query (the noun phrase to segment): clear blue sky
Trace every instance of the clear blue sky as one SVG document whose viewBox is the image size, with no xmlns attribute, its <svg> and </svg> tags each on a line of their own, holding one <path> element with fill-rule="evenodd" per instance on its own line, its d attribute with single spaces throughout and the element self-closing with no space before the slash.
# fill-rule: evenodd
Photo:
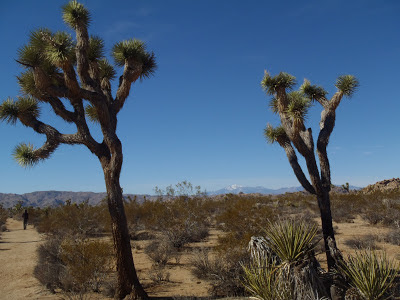
<svg viewBox="0 0 400 300">
<path fill-rule="evenodd" d="M 163 187 L 185 179 L 210 191 L 232 184 L 273 188 L 299 186 L 281 147 L 267 144 L 263 136 L 263 129 L 267 122 L 277 125 L 279 120 L 268 109 L 268 98 L 259 85 L 265 68 L 273 74 L 285 71 L 297 77 L 299 83 L 305 78 L 326 88 L 332 95 L 335 91 L 334 82 L 340 74 L 354 74 L 362 84 L 354 97 L 343 101 L 338 109 L 336 125 L 328 147 L 333 183 L 363 186 L 384 179 L 400 176 L 399 92 L 400 80 L 400 2 L 395 0 L 371 1 L 367 0 L 307 1 L 235 1 L 231 0 L 167 1 L 113 1 L 83 0 L 93 16 L 89 32 L 104 38 L 108 54 L 115 42 L 130 38 L 143 39 L 156 54 L 159 67 L 154 78 L 135 83 L 119 120 L 118 131 L 124 148 L 124 162 L 121 183 L 126 193 L 152 193 L 155 186 Z M 44 139 L 29 128 L 0 123 L 0 193 L 22 193 L 42 190 L 105 191 L 103 176 L 99 162 L 86 148 L 78 146 L 62 146 L 46 161 L 29 170 L 19 167 L 11 157 L 12 150 L 19 142 L 29 142 L 40 147 Z M 2 39 L 0 62 L 1 100 L 18 95 L 19 89 L 15 78 L 21 70 L 15 61 L 17 49 L 26 43 L 29 32 L 37 27 L 47 27 L 53 30 L 68 30 L 61 19 L 61 6 L 65 1 L 46 0 L 47 1 L 0 1 L 0 24 Z M 50 107 L 43 106 L 41 119 L 55 126 L 64 132 L 73 132 L 73 128 L 66 126 L 50 112 Z M 307 122 L 316 134 L 321 109 L 315 105 Z"/>
</svg>

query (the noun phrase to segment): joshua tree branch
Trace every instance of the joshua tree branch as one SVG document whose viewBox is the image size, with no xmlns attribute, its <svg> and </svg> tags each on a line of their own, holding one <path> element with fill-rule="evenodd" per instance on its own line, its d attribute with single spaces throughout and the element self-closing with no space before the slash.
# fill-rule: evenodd
<svg viewBox="0 0 400 300">
<path fill-rule="evenodd" d="M 306 177 L 301 167 L 298 162 L 297 156 L 294 149 L 291 144 L 289 139 L 288 138 L 283 141 L 278 141 L 280 145 L 284 148 L 285 151 L 290 164 L 294 172 L 296 177 L 305 190 L 312 194 L 316 194 L 315 190 Z"/>
<path fill-rule="evenodd" d="M 121 110 L 130 91 L 132 83 L 133 83 L 138 79 L 142 72 L 142 64 L 138 64 L 133 61 L 128 61 L 125 65 L 123 73 L 121 77 L 114 104 L 114 109 L 117 113 Z"/>
</svg>

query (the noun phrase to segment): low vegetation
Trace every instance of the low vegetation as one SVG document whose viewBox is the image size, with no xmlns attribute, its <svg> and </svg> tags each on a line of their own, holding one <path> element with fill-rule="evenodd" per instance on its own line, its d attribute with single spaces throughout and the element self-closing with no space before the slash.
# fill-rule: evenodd
<svg viewBox="0 0 400 300">
<path fill-rule="evenodd" d="M 178 187 L 169 187 L 169 192 L 163 191 L 155 201 L 146 200 L 141 202 L 134 198 L 125 200 L 127 216 L 133 247 L 147 254 L 152 266 L 145 274 L 150 286 L 171 284 L 172 271 L 171 267 L 180 265 L 182 255 L 186 255 L 184 264 L 189 264 L 195 277 L 210 284 L 209 296 L 216 297 L 253 295 L 263 299 L 321 299 L 328 296 L 329 275 L 320 267 L 316 257 L 324 251 L 321 241 L 321 232 L 316 222 L 319 211 L 312 196 L 302 193 L 293 193 L 276 196 L 268 195 L 237 195 L 231 194 L 209 197 L 202 193 L 178 192 Z M 110 243 L 110 223 L 105 202 L 93 207 L 87 203 L 75 204 L 68 202 L 64 205 L 54 208 L 28 208 L 30 216 L 34 216 L 37 230 L 46 235 L 46 242 L 39 247 L 39 258 L 35 273 L 40 282 L 52 291 L 73 294 L 97 291 L 113 298 L 115 291 L 115 272 L 112 266 L 112 247 Z M 352 193 L 331 195 L 334 218 L 338 223 L 351 222 L 360 217 L 374 226 L 388 227 L 387 234 L 378 237 L 374 235 L 347 239 L 345 244 L 361 253 L 375 249 L 379 251 L 379 245 L 383 242 L 399 245 L 398 208 L 400 193 L 377 192 L 372 194 Z M 348 259 L 341 271 L 346 281 L 344 291 L 357 293 L 366 299 L 344 271 L 347 266 L 351 268 L 354 260 Z M 390 271 L 384 293 L 396 293 L 396 282 L 393 278 L 395 271 Z M 208 239 L 210 232 L 219 234 L 217 243 L 209 247 L 199 243 Z M 369 215 L 374 214 L 387 214 L 378 222 L 369 222 Z M 376 259 L 381 263 L 380 256 L 374 252 L 367 252 L 372 254 L 368 257 L 364 255 L 363 259 Z M 249 240 L 253 242 L 251 256 L 248 250 Z M 255 248 L 256 236 L 262 242 Z M 7 215 L 11 210 L 0 209 Z M 306 279 L 300 274 L 308 274 Z M 308 281 L 312 277 L 312 286 Z"/>
</svg>

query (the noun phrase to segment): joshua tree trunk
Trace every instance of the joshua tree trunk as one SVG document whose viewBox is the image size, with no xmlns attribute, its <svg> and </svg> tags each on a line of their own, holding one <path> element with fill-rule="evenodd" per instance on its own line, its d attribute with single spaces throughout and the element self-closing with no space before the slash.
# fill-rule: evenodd
<svg viewBox="0 0 400 300">
<path fill-rule="evenodd" d="M 321 192 L 323 194 L 317 195 L 318 205 L 320 210 L 320 214 L 322 226 L 323 235 L 326 254 L 327 260 L 328 270 L 332 270 L 335 266 L 335 262 L 331 254 L 330 249 L 328 245 L 328 237 L 330 237 L 332 241 L 335 241 L 330 205 L 330 201 L 329 192 Z"/>
<path fill-rule="evenodd" d="M 124 208 L 122 191 L 119 180 L 123 160 L 122 145 L 115 133 L 110 135 L 106 135 L 110 137 L 104 140 L 111 141 L 112 149 L 111 158 L 99 158 L 102 163 L 107 193 L 109 211 L 111 218 L 112 231 L 116 258 L 116 265 L 118 277 L 118 284 L 116 296 L 121 299 L 132 292 L 135 298 L 142 299 L 147 299 L 148 297 L 138 279 L 133 259 L 127 222 Z"/>
<path fill-rule="evenodd" d="M 126 217 L 123 202 L 123 198 L 118 176 L 113 176 L 114 170 L 106 167 L 104 170 L 106 187 L 107 191 L 109 212 L 111 217 L 112 232 L 114 241 L 116 258 L 116 265 L 118 277 L 118 285 L 116 295 L 118 298 L 122 298 L 131 292 L 139 299 L 145 299 L 149 298 L 139 282 L 134 265 Z"/>
</svg>

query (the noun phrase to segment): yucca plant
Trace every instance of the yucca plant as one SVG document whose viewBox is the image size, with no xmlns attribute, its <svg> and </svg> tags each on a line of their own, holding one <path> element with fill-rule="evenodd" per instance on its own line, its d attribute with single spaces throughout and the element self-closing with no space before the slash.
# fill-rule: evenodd
<svg viewBox="0 0 400 300">
<path fill-rule="evenodd" d="M 243 283 L 247 291 L 254 297 L 261 300 L 284 300 L 292 298 L 292 292 L 290 287 L 291 283 L 287 273 L 282 272 L 282 270 L 276 260 L 268 255 L 267 257 L 260 261 L 253 261 L 247 266 L 242 265 L 244 272 Z"/>
<path fill-rule="evenodd" d="M 265 230 L 265 237 L 252 237 L 249 246 L 252 260 L 249 266 L 242 266 L 244 271 L 244 276 L 243 283 L 246 289 L 255 297 L 262 300 L 283 299 L 315 299 L 318 295 L 323 296 L 327 294 L 323 285 L 318 276 L 317 265 L 314 255 L 313 250 L 316 244 L 315 238 L 317 231 L 316 226 L 309 225 L 304 222 L 297 222 L 292 219 L 285 219 L 269 224 Z"/>
<path fill-rule="evenodd" d="M 270 222 L 268 226 L 265 230 L 265 233 L 268 238 L 266 241 L 268 246 L 280 259 L 285 264 L 290 264 L 299 262 L 303 259 L 314 249 L 316 244 L 315 239 L 317 232 L 317 227 L 314 225 L 309 225 L 304 222 L 297 222 L 292 219 L 286 219 L 274 223 Z"/>
<path fill-rule="evenodd" d="M 343 261 L 339 266 L 339 272 L 345 275 L 351 286 L 355 287 L 358 290 L 359 294 L 367 300 L 375 300 L 386 299 L 385 297 L 386 293 L 393 283 L 397 275 L 399 275 L 399 265 L 392 260 L 388 260 L 385 253 L 379 254 L 375 251 L 371 250 L 362 251 L 356 252 L 354 256 L 349 256 L 347 261 Z"/>
</svg>

